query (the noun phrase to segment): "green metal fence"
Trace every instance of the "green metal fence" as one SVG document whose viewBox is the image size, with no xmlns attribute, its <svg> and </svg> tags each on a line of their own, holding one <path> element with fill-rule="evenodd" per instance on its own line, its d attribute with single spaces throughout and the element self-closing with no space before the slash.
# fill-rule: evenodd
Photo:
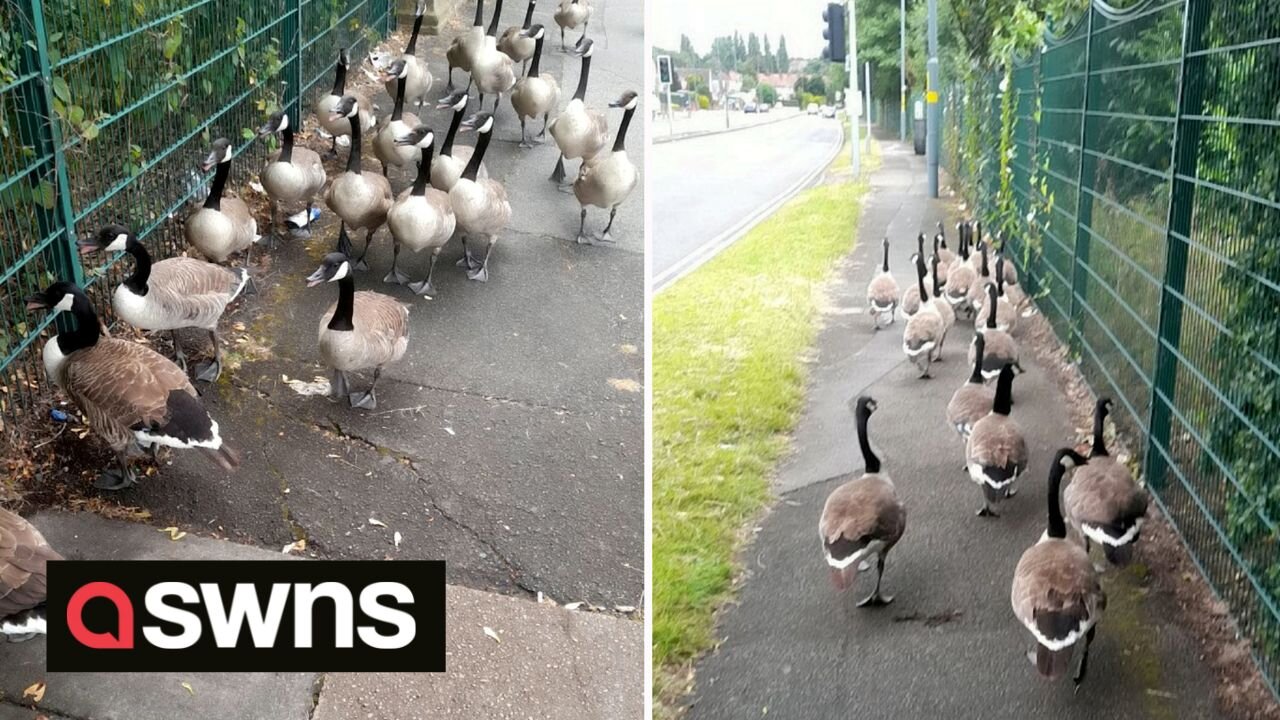
<svg viewBox="0 0 1280 720">
<path fill-rule="evenodd" d="M 0 269 L 0 424 L 34 406 L 46 385 L 34 347 L 49 331 L 50 319 L 26 313 L 22 298 L 58 277 L 89 283 L 95 297 L 120 279 L 114 260 L 99 267 L 81 267 L 75 252 L 75 238 L 114 220 L 130 225 L 158 256 L 170 256 L 184 247 L 172 217 L 177 216 L 206 179 L 195 171 L 210 139 L 225 135 L 239 142 L 238 150 L 250 149 L 235 166 L 240 179 L 261 165 L 266 151 L 250 134 L 271 110 L 286 106 L 298 121 L 299 97 L 304 111 L 326 86 L 339 48 L 348 47 L 356 59 L 395 22 L 388 0 L 0 0 Z"/>
<path fill-rule="evenodd" d="M 1002 217 L 1025 277 L 1051 324 L 1077 355 L 1092 387 L 1116 398 L 1120 426 L 1143 441 L 1142 460 L 1149 485 L 1209 581 L 1234 612 L 1273 691 L 1280 677 L 1280 399 L 1280 6 L 1268 0 L 1156 0 L 1120 9 L 1096 0 L 1081 21 L 1060 37 L 1048 37 L 1041 53 L 1013 68 L 1008 88 L 1015 113 L 1008 176 L 1012 199 L 1001 211 L 999 145 L 1003 99 L 998 81 L 950 88 L 945 136 L 947 163 L 984 216 Z"/>
</svg>

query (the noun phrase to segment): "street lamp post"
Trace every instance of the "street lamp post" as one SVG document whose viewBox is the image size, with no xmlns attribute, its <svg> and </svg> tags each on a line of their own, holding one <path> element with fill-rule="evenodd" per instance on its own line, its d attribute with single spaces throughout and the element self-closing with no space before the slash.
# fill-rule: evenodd
<svg viewBox="0 0 1280 720">
<path fill-rule="evenodd" d="M 930 198 L 939 198 L 939 153 L 940 149 L 941 119 L 938 90 L 939 83 L 937 0 L 928 0 L 928 48 L 929 56 L 927 70 L 928 83 L 926 90 L 927 116 L 926 145 L 928 186 Z"/>
<path fill-rule="evenodd" d="M 854 114 L 854 102 L 861 106 L 861 99 L 857 87 L 857 31 L 856 8 L 854 0 L 846 0 L 847 15 L 850 19 L 850 43 L 851 53 L 847 60 L 848 64 L 847 69 L 848 90 L 845 97 L 846 113 L 850 119 L 851 136 L 850 140 L 852 172 L 855 177 L 860 176 L 861 172 L 860 142 L 858 136 L 858 116 Z"/>
<path fill-rule="evenodd" d="M 906 0 L 900 0 L 900 7 L 901 11 L 900 18 L 900 141 L 905 143 L 906 137 L 907 109 L 907 87 L 905 71 L 906 59 Z"/>
</svg>

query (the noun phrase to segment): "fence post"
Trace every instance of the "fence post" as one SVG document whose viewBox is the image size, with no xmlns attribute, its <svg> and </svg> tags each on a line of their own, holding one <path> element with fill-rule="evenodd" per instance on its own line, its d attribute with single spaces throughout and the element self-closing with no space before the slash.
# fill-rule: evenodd
<svg viewBox="0 0 1280 720">
<path fill-rule="evenodd" d="M 1095 12 L 1092 0 L 1087 11 L 1081 118 L 1079 141 L 1080 156 L 1076 183 L 1075 240 L 1072 257 L 1072 281 L 1070 314 L 1067 320 L 1072 332 L 1068 341 L 1074 351 L 1080 352 L 1083 345 L 1083 302 L 1086 294 L 1087 274 L 1084 266 L 1088 264 L 1090 237 L 1084 228 L 1091 225 L 1092 203 L 1085 200 L 1084 182 L 1086 177 L 1093 178 L 1095 164 L 1086 150 L 1088 121 L 1090 76 L 1092 64 L 1093 21 Z"/>
<path fill-rule="evenodd" d="M 27 106 L 29 110 L 27 121 L 20 124 L 23 142 L 36 149 L 39 154 L 53 157 L 55 183 L 55 205 L 49 213 L 39 213 L 40 230 L 46 236 L 55 233 L 62 234 L 62 242 L 51 242 L 59 278 L 73 281 L 80 286 L 84 285 L 83 269 L 78 260 L 74 222 L 75 217 L 70 202 L 71 197 L 59 121 L 53 110 L 52 67 L 49 58 L 47 33 L 43 13 L 42 0 L 30 0 L 26 3 L 36 46 L 25 46 L 22 56 L 22 73 L 39 72 L 39 82 L 24 83 Z"/>
<path fill-rule="evenodd" d="M 1171 430 L 1171 406 L 1174 400 L 1178 361 L 1172 350 L 1180 345 L 1182 308 L 1177 296 L 1183 293 L 1186 278 L 1187 244 L 1182 238 L 1190 238 L 1195 184 L 1180 181 L 1178 176 L 1195 177 L 1199 145 L 1200 122 L 1183 123 L 1183 116 L 1199 114 L 1203 96 L 1204 56 L 1188 57 L 1188 53 L 1202 44 L 1198 41 L 1205 28 L 1204 0 L 1189 0 L 1184 4 L 1182 48 L 1177 105 L 1170 165 L 1170 200 L 1167 221 L 1165 269 L 1157 329 L 1156 365 L 1153 380 L 1145 464 L 1146 481 L 1157 491 L 1161 489 L 1167 473 L 1167 463 L 1159 448 L 1168 446 Z"/>
</svg>

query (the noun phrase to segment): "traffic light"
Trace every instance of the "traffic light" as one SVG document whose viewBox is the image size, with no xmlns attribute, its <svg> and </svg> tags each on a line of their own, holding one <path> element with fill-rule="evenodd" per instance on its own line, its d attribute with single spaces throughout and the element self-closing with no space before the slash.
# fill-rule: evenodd
<svg viewBox="0 0 1280 720">
<path fill-rule="evenodd" d="M 846 39 L 845 10 L 842 4 L 835 3 L 829 3 L 823 12 L 822 16 L 826 26 L 822 34 L 827 43 L 827 47 L 823 51 L 822 58 L 831 62 L 844 63 L 846 54 Z"/>
<path fill-rule="evenodd" d="M 658 80 L 661 85 L 669 85 L 673 83 L 674 75 L 670 56 L 666 55 L 662 55 L 657 57 L 658 69 Z"/>
</svg>

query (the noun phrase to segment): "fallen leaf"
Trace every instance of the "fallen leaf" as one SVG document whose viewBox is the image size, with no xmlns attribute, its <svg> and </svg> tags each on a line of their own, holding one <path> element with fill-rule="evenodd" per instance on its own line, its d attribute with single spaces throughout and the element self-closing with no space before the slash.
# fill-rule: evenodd
<svg viewBox="0 0 1280 720">
<path fill-rule="evenodd" d="M 189 692 L 193 697 L 195 694 L 192 685 L 188 682 L 185 681 L 181 683 L 181 686 Z"/>
<path fill-rule="evenodd" d="M 563 605 L 564 609 L 574 611 L 572 610 L 577 610 L 584 605 L 584 601 L 577 601 Z"/>
<path fill-rule="evenodd" d="M 626 614 L 634 613 L 636 611 L 636 607 L 627 605 L 619 605 L 615 607 L 615 611 Z"/>
<path fill-rule="evenodd" d="M 282 554 L 288 554 L 292 552 L 300 552 L 306 550 L 306 540 L 303 538 L 284 546 L 282 550 Z"/>
<path fill-rule="evenodd" d="M 620 346 L 620 352 L 624 354 L 638 354 L 638 346 L 631 344 L 624 344 Z"/>
<path fill-rule="evenodd" d="M 402 540 L 402 536 L 400 532 L 396 531 L 393 535 L 394 546 L 398 549 L 400 545 Z"/>
<path fill-rule="evenodd" d="M 388 526 L 381 521 L 374 518 L 368 518 L 368 524 L 376 526 L 385 528 Z"/>
<path fill-rule="evenodd" d="M 491 638 L 496 642 L 500 644 L 501 643 L 501 639 L 497 632 L 488 626 L 484 626 L 483 629 L 484 634 Z"/>
<path fill-rule="evenodd" d="M 25 689 L 23 695 L 23 699 L 30 697 L 34 703 L 38 703 L 42 701 L 47 688 L 45 681 L 38 681 Z"/>
<path fill-rule="evenodd" d="M 641 392 L 642 386 L 637 381 L 630 379 L 611 378 L 607 381 L 614 389 L 627 392 Z"/>
<path fill-rule="evenodd" d="M 446 432 L 452 436 L 456 436 L 456 432 L 450 427 L 445 427 L 444 429 Z"/>
<path fill-rule="evenodd" d="M 187 535 L 187 533 L 174 526 L 170 526 L 159 530 L 161 532 L 168 533 L 169 537 L 171 541 L 176 541 L 181 539 Z"/>
</svg>

